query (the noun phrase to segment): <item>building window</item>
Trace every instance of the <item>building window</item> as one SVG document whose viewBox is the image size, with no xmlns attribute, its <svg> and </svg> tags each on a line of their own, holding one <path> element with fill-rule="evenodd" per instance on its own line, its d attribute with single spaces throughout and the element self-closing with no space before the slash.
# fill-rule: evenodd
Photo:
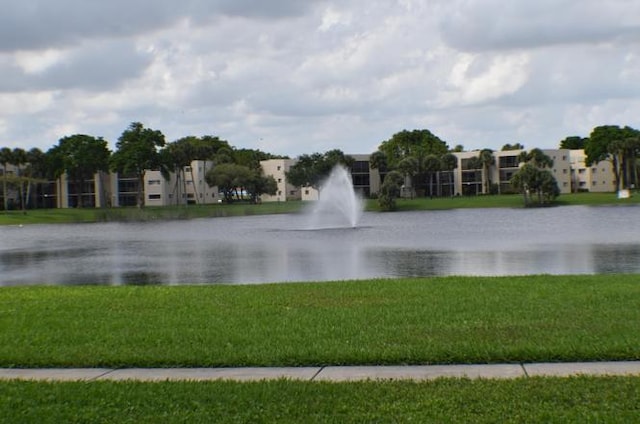
<svg viewBox="0 0 640 424">
<path fill-rule="evenodd" d="M 307 188 L 305 191 L 305 195 L 309 195 L 309 191 Z"/>
<path fill-rule="evenodd" d="M 148 183 L 148 185 L 160 185 L 161 183 L 161 181 L 159 180 L 149 180 Z"/>
<path fill-rule="evenodd" d="M 157 200 L 161 199 L 161 194 L 149 194 L 148 197 L 149 200 Z"/>
<path fill-rule="evenodd" d="M 192 167 L 189 166 L 185 167 L 185 172 L 191 172 L 191 168 Z"/>
<path fill-rule="evenodd" d="M 282 195 L 282 191 L 278 191 L 278 194 L 279 196 Z"/>
<path fill-rule="evenodd" d="M 291 196 L 295 196 L 296 192 L 295 190 L 291 190 L 290 193 Z"/>
<path fill-rule="evenodd" d="M 282 182 L 282 179 L 280 178 L 278 178 L 277 182 L 280 183 Z"/>
<path fill-rule="evenodd" d="M 281 166 L 277 166 L 277 171 L 280 171 L 281 170 Z"/>
<path fill-rule="evenodd" d="M 567 174 L 567 169 L 563 169 L 563 174 Z"/>
</svg>

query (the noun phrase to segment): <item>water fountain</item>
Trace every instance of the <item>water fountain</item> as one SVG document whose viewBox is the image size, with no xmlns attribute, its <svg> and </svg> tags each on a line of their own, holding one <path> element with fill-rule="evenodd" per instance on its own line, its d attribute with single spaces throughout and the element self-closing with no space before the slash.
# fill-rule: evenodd
<svg viewBox="0 0 640 424">
<path fill-rule="evenodd" d="M 356 228 L 362 214 L 364 205 L 362 199 L 355 193 L 350 172 L 343 166 L 337 165 L 321 186 L 319 195 L 319 199 L 313 206 L 310 213 L 310 229 L 347 228 Z"/>
</svg>

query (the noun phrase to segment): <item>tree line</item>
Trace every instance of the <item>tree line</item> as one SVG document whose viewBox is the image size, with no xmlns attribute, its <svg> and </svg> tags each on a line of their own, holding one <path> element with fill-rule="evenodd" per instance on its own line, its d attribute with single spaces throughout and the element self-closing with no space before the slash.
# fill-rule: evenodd
<svg viewBox="0 0 640 424">
<path fill-rule="evenodd" d="M 65 172 L 76 188 L 81 187 L 99 171 L 112 171 L 137 177 L 138 185 L 137 205 L 144 206 L 143 185 L 146 170 L 160 170 L 167 180 L 172 172 L 177 175 L 176 185 L 186 182 L 185 169 L 195 160 L 210 161 L 216 165 L 207 171 L 205 179 L 210 186 L 218 186 L 226 201 L 231 202 L 240 197 L 239 190 L 248 193 L 254 202 L 262 194 L 275 194 L 277 187 L 275 180 L 262 174 L 259 161 L 275 158 L 287 158 L 252 149 L 238 149 L 216 136 L 187 136 L 167 144 L 161 131 L 145 128 L 140 122 L 132 122 L 117 140 L 115 152 L 111 152 L 103 138 L 80 134 L 64 137 L 48 151 L 1 148 L 0 153 L 0 164 L 3 170 L 3 209 L 9 209 L 8 187 L 14 187 L 18 194 L 18 203 L 23 210 L 29 205 L 32 189 L 36 184 L 60 177 Z M 410 195 L 425 196 L 453 195 L 452 191 L 442 194 L 439 179 L 452 186 L 453 172 L 459 165 L 454 153 L 464 151 L 462 144 L 450 149 L 447 143 L 427 129 L 402 130 L 381 143 L 369 158 L 371 168 L 378 169 L 381 178 L 378 201 L 382 210 L 392 210 L 406 183 L 410 188 Z M 587 167 L 603 160 L 611 161 L 617 189 L 637 186 L 639 171 L 637 158 L 640 153 L 640 131 L 627 126 L 623 127 L 607 125 L 594 128 L 588 137 L 570 136 L 560 142 L 560 149 L 585 149 Z M 558 196 L 557 182 L 549 170 L 554 162 L 539 149 L 521 152 L 517 161 L 523 165 L 510 181 L 512 188 L 522 194 L 526 205 L 548 203 Z M 355 160 L 338 149 L 326 152 L 300 155 L 287 173 L 288 182 L 297 187 L 307 186 L 318 188 L 337 163 L 350 168 Z M 477 155 L 465 160 L 464 168 L 480 173 L 482 193 L 492 193 L 494 185 L 490 179 L 490 168 L 496 164 L 492 149 L 481 149 Z M 524 144 L 504 144 L 501 150 L 524 150 Z M 16 175 L 8 176 L 7 165 L 15 165 Z M 83 207 L 81 199 L 77 206 Z"/>
<path fill-rule="evenodd" d="M 216 136 L 189 136 L 167 143 L 161 131 L 147 128 L 140 122 L 132 122 L 119 138 L 114 153 L 109 150 L 107 141 L 102 138 L 83 134 L 62 137 L 55 146 L 44 152 L 36 148 L 26 151 L 21 148 L 10 149 L 6 147 L 0 149 L 0 164 L 3 170 L 2 187 L 4 211 L 17 206 L 24 211 L 32 205 L 31 189 L 38 184 L 56 179 L 65 174 L 78 192 L 77 208 L 83 206 L 81 193 L 86 181 L 93 180 L 95 173 L 112 171 L 135 177 L 137 181 L 137 206 L 144 207 L 144 178 L 147 170 L 160 170 L 164 178 L 168 180 L 171 173 L 176 173 L 176 185 L 186 183 L 185 169 L 195 160 L 211 161 L 216 165 L 207 171 L 205 179 L 210 186 L 218 186 L 228 203 L 239 198 L 241 191 L 249 194 L 251 200 L 256 201 L 261 194 L 275 194 L 277 187 L 275 179 L 262 175 L 260 161 L 282 157 L 252 149 L 238 149 Z M 9 205 L 9 188 L 16 190 L 18 205 Z M 15 166 L 15 174 L 8 174 L 8 165 Z"/>
</svg>

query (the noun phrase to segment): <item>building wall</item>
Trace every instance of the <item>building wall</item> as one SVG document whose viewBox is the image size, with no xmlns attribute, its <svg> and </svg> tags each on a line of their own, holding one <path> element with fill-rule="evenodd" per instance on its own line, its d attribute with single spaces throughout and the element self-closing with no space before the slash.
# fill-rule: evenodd
<svg viewBox="0 0 640 424">
<path fill-rule="evenodd" d="M 572 187 L 574 192 L 584 191 L 597 192 L 615 192 L 615 178 L 611 162 L 606 160 L 597 163 L 590 166 L 586 166 L 586 155 L 583 149 L 570 151 L 571 171 L 571 179 Z"/>
<path fill-rule="evenodd" d="M 262 194 L 261 201 L 266 202 L 275 202 L 295 200 L 300 200 L 304 197 L 301 194 L 303 190 L 292 185 L 287 181 L 286 174 L 289 170 L 297 161 L 293 159 L 270 159 L 259 162 L 265 176 L 271 176 L 276 180 L 277 186 L 277 191 L 275 195 Z"/>
<path fill-rule="evenodd" d="M 497 192 L 503 194 L 513 192 L 509 182 L 512 177 L 519 169 L 518 157 L 524 150 L 512 150 L 510 151 L 497 151 L 492 153 L 496 163 L 490 167 L 488 176 L 490 184 L 498 184 Z M 466 168 L 465 163 L 470 159 L 478 156 L 479 150 L 469 152 L 458 152 L 453 154 L 458 158 L 458 168 L 454 171 L 456 178 L 455 184 L 456 192 L 465 195 L 486 194 L 486 188 L 483 182 L 482 169 L 476 170 Z M 561 194 L 571 193 L 571 170 L 570 149 L 543 149 L 542 151 L 554 161 L 553 165 L 550 169 L 558 184 Z"/>
</svg>

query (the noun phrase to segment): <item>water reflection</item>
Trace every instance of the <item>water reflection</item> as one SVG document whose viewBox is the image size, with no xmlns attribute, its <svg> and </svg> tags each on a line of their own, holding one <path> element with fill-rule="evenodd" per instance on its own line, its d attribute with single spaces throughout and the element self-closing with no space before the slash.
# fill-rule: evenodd
<svg viewBox="0 0 640 424">
<path fill-rule="evenodd" d="M 44 284 L 175 284 L 254 283 L 296 281 L 319 281 L 404 276 L 611 273 L 640 273 L 640 220 L 636 219 L 639 207 L 594 208 L 580 207 L 566 207 L 534 211 L 505 209 L 383 214 L 365 214 L 358 229 L 302 231 L 306 224 L 299 215 L 206 219 L 189 221 L 137 224 L 49 225 L 1 228 L 0 263 L 0 285 Z"/>
</svg>

